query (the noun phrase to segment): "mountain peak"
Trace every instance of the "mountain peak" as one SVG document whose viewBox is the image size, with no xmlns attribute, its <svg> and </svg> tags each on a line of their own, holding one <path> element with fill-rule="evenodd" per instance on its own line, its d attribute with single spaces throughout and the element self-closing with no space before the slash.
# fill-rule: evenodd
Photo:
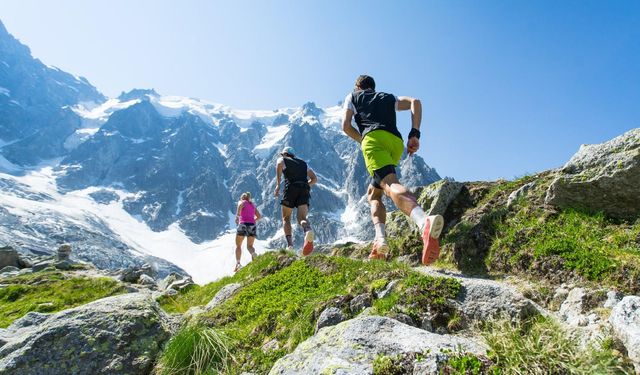
<svg viewBox="0 0 640 375">
<path fill-rule="evenodd" d="M 303 116 L 312 116 L 316 117 L 322 114 L 323 110 L 322 109 L 317 107 L 315 103 L 311 101 L 309 101 L 303 105 L 301 109 Z"/>
<path fill-rule="evenodd" d="M 118 99 L 121 101 L 128 101 L 138 99 L 144 100 L 148 100 L 148 97 L 154 96 L 155 97 L 161 96 L 153 89 L 133 89 L 128 92 L 122 92 Z"/>
</svg>

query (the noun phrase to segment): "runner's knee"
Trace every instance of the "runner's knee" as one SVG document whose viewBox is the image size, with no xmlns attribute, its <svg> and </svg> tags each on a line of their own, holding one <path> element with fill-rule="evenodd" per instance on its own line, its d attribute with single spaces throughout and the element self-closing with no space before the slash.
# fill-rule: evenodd
<svg viewBox="0 0 640 375">
<path fill-rule="evenodd" d="M 373 187 L 375 186 L 369 185 L 368 191 L 367 194 L 368 200 L 370 203 L 374 201 L 380 201 L 382 197 L 383 190 Z"/>
</svg>

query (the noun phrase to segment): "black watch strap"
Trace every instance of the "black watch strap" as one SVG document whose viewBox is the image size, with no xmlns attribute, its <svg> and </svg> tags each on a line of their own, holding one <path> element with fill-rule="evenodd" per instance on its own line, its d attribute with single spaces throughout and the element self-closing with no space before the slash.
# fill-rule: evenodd
<svg viewBox="0 0 640 375">
<path fill-rule="evenodd" d="M 411 129 L 408 136 L 409 139 L 413 137 L 420 139 L 420 131 L 418 129 L 412 128 Z"/>
</svg>

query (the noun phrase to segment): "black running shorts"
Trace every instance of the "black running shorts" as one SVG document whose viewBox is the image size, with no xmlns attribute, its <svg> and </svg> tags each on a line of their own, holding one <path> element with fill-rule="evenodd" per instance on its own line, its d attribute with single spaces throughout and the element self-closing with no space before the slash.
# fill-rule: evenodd
<svg viewBox="0 0 640 375">
<path fill-rule="evenodd" d="M 256 237 L 256 225 L 252 223 L 243 223 L 238 225 L 237 230 L 237 235 L 239 236 L 252 237 Z"/>
<path fill-rule="evenodd" d="M 283 198 L 280 204 L 289 208 L 296 208 L 300 206 L 309 204 L 310 196 L 310 188 L 308 184 L 289 184 L 284 190 Z"/>
</svg>

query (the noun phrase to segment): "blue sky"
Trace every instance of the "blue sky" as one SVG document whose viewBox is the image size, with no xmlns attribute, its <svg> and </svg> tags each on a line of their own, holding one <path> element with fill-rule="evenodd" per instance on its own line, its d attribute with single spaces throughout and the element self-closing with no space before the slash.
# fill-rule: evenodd
<svg viewBox="0 0 640 375">
<path fill-rule="evenodd" d="M 583 144 L 602 142 L 640 125 L 640 1 L 227 1 L 59 1 L 3 0 L 0 4 L 0 18 L 11 33 L 32 49 L 34 56 L 51 65 L 88 78 L 102 92 L 112 97 L 132 88 L 154 88 L 162 94 L 198 97 L 250 110 L 297 106 L 311 100 L 322 106 L 332 106 L 344 98 L 359 73 L 374 75 L 379 90 L 421 98 L 424 107 L 423 132 L 420 154 L 443 175 L 465 180 L 508 178 L 560 166 Z M 403 134 L 409 130 L 409 115 L 403 113 L 399 118 Z"/>
</svg>

